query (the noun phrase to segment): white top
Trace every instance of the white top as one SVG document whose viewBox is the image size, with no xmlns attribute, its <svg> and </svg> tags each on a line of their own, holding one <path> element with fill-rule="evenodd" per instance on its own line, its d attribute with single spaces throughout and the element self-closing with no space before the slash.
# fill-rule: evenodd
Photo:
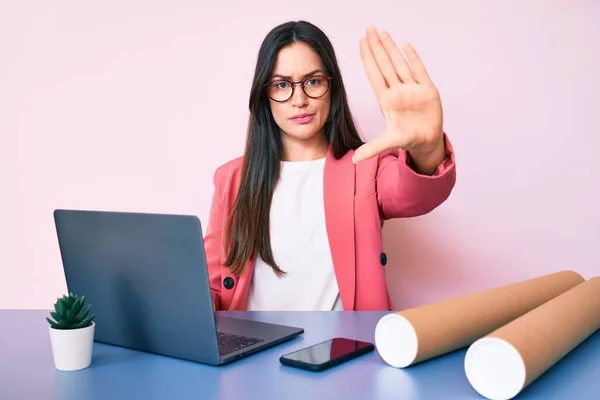
<svg viewBox="0 0 600 400">
<path fill-rule="evenodd" d="M 342 310 L 326 229 L 323 190 L 323 174 L 325 158 L 312 161 L 292 162 L 282 162 L 281 174 L 273 196 L 270 213 L 270 233 L 271 245 L 275 262 L 287 274 L 281 278 L 277 277 L 270 266 L 259 257 L 257 258 L 248 298 L 247 306 L 248 310 L 280 310 L 309 311 Z"/>
</svg>

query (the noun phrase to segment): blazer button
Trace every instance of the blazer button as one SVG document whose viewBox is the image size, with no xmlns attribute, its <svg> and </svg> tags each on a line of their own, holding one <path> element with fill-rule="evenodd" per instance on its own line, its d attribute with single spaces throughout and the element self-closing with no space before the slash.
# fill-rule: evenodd
<svg viewBox="0 0 600 400">
<path fill-rule="evenodd" d="M 226 277 L 223 282 L 226 289 L 232 289 L 234 285 L 234 280 L 230 277 Z"/>
<path fill-rule="evenodd" d="M 381 253 L 380 257 L 380 261 L 383 266 L 385 266 L 387 263 L 387 257 L 386 253 Z"/>
</svg>

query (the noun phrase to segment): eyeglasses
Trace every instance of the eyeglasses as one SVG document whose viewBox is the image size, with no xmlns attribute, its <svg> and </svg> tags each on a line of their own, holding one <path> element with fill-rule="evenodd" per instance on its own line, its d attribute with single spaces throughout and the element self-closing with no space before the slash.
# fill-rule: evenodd
<svg viewBox="0 0 600 400">
<path fill-rule="evenodd" d="M 273 101 L 280 102 L 285 102 L 293 96 L 296 85 L 300 84 L 305 94 L 309 97 L 314 99 L 319 98 L 325 95 L 329 89 L 330 82 L 334 77 L 315 76 L 296 82 L 282 79 L 278 79 L 270 82 L 265 85 L 264 86 L 268 95 Z"/>
</svg>

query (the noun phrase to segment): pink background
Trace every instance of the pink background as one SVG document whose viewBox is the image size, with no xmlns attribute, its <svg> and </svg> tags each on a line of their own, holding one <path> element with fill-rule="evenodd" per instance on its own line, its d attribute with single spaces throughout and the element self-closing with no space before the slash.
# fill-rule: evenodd
<svg viewBox="0 0 600 400">
<path fill-rule="evenodd" d="M 337 52 L 356 119 L 366 138 L 375 137 L 383 127 L 376 100 L 365 76 L 358 52 L 358 41 L 369 23 L 390 31 L 397 42 L 412 41 L 441 91 L 445 114 L 445 126 L 457 153 L 458 179 L 454 193 L 444 205 L 425 217 L 389 222 L 384 228 L 389 284 L 398 308 L 415 306 L 564 269 L 578 270 L 585 278 L 600 274 L 600 211 L 600 129 L 598 125 L 600 77 L 600 3 L 593 1 L 418 1 L 409 2 L 371 0 L 344 7 L 321 1 L 287 2 L 276 1 L 212 2 L 206 7 L 198 1 L 105 1 L 99 2 L 59 1 L 3 1 L 0 5 L 0 157 L 2 222 L 0 226 L 0 308 L 47 308 L 65 289 L 52 216 L 55 207 L 195 214 L 206 224 L 212 190 L 212 173 L 218 165 L 241 154 L 245 137 L 248 92 L 259 44 L 270 28 L 289 19 L 308 19 L 326 30 Z"/>
</svg>

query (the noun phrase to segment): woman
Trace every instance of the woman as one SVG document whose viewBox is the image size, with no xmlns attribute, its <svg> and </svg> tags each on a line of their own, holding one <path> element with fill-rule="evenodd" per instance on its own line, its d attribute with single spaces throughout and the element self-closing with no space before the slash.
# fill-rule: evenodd
<svg viewBox="0 0 600 400">
<path fill-rule="evenodd" d="M 269 32 L 260 48 L 249 101 L 250 114 L 245 155 L 218 167 L 214 175 L 215 188 L 205 240 L 206 255 L 214 305 L 216 310 L 387 310 L 393 308 L 389 299 L 385 278 L 386 256 L 382 248 L 382 223 L 387 219 L 422 215 L 436 208 L 449 196 L 455 182 L 455 166 L 452 148 L 442 128 L 442 109 L 439 94 L 413 48 L 405 45 L 409 65 L 389 35 L 369 27 L 365 38 L 360 40 L 360 54 L 369 80 L 375 92 L 386 124 L 385 131 L 374 140 L 364 143 L 359 136 L 350 111 L 343 82 L 332 45 L 322 30 L 307 22 L 286 22 Z"/>
</svg>

